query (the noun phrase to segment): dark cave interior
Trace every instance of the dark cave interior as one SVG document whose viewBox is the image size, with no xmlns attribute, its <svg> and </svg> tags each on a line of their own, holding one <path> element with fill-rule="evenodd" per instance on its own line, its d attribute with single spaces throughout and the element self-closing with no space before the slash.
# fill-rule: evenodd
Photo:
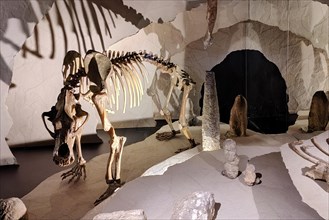
<svg viewBox="0 0 329 220">
<path fill-rule="evenodd" d="M 298 114 L 289 114 L 287 105 L 289 98 L 286 92 L 287 89 L 285 81 L 276 65 L 267 59 L 260 51 L 252 50 L 238 50 L 230 53 L 223 61 L 212 68 L 211 71 L 215 73 L 218 100 L 220 112 L 220 122 L 229 123 L 231 108 L 237 95 L 242 95 L 247 99 L 248 107 L 248 128 L 255 131 L 267 134 L 285 133 L 290 125 L 294 124 Z M 201 108 L 201 116 L 202 114 L 203 98 L 202 96 L 199 104 Z M 201 92 L 203 96 L 203 85 Z"/>
</svg>

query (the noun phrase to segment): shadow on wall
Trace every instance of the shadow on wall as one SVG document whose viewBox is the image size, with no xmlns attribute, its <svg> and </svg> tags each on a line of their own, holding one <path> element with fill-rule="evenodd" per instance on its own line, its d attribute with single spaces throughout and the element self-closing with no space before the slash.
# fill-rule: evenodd
<svg viewBox="0 0 329 220">
<path fill-rule="evenodd" d="M 316 0 L 321 3 L 326 4 L 329 6 L 329 1 L 327 0 Z"/>
<path fill-rule="evenodd" d="M 168 22 L 164 24 L 161 18 L 157 22 L 162 24 L 161 29 L 162 30 L 161 34 L 156 33 L 151 25 L 143 31 L 148 35 L 153 34 L 157 34 L 158 40 L 160 44 L 160 51 L 159 56 L 170 60 L 171 56 L 183 51 L 186 49 L 184 45 L 184 37 L 182 31 L 178 29 L 172 24 Z M 166 99 L 170 91 L 170 77 L 168 74 L 159 72 L 161 73 L 154 73 L 153 80 L 156 86 L 156 93 L 162 97 L 162 99 Z M 169 100 L 169 107 L 172 108 L 171 111 L 172 117 L 175 119 L 179 119 L 180 105 L 182 98 L 182 91 L 177 91 L 175 88 Z M 199 6 L 204 3 L 208 2 L 205 0 L 200 0 L 198 1 L 187 1 L 185 8 L 187 12 Z M 183 63 L 187 63 L 188 57 L 185 58 Z M 184 66 L 180 66 L 186 71 L 187 71 Z M 193 72 L 188 71 L 189 75 Z M 177 45 L 174 47 L 170 46 L 172 45 Z M 164 103 L 160 103 L 161 107 Z M 183 30 L 187 32 L 189 30 Z"/>
<path fill-rule="evenodd" d="M 9 45 L 14 51 L 18 52 L 22 45 L 16 42 L 9 37 L 5 36 L 6 32 L 9 28 L 9 19 L 18 19 L 20 24 L 21 32 L 27 39 L 30 35 L 28 23 L 37 23 L 39 19 L 35 12 L 34 7 L 30 1 L 14 1 L 6 2 L 0 1 L 0 12 L 1 16 L 0 27 L 0 41 L 5 44 Z M 11 70 L 7 63 L 5 57 L 9 55 L 4 53 L 4 51 L 0 51 L 0 63 L 1 69 L 0 80 L 4 82 L 5 84 L 10 85 L 12 76 Z M 43 0 L 41 1 L 36 1 L 38 8 L 41 12 L 45 12 L 53 4 L 54 0 Z"/>
<path fill-rule="evenodd" d="M 100 50 L 94 46 L 94 40 L 92 36 L 93 29 L 97 34 L 103 51 L 107 50 L 103 37 L 104 35 L 108 35 L 112 38 L 110 22 L 114 28 L 116 28 L 115 19 L 113 16 L 121 15 L 124 19 L 140 29 L 150 24 L 150 20 L 144 17 L 134 9 L 125 5 L 122 0 L 115 0 L 107 1 L 97 0 L 83 1 L 66 0 L 62 1 L 55 1 L 54 5 L 56 12 L 57 21 L 52 21 L 48 13 L 45 17 L 47 21 L 51 35 L 52 50 L 49 58 L 54 58 L 56 45 L 55 39 L 60 36 L 55 36 L 54 25 L 59 26 L 62 31 L 62 37 L 64 41 L 64 51 L 68 51 L 68 45 L 67 30 L 73 31 L 77 41 L 79 53 L 85 52 L 91 49 Z M 25 44 L 23 47 L 23 53 L 24 57 L 28 53 L 41 57 L 38 44 L 39 44 L 39 35 L 37 25 L 34 32 L 35 39 L 35 49 L 28 48 Z M 89 37 L 91 48 L 87 48 L 87 41 Z M 106 33 L 102 33 L 102 23 L 105 27 Z M 83 32 L 85 28 L 87 32 Z"/>
<path fill-rule="evenodd" d="M 106 42 L 104 39 L 106 35 L 112 38 L 111 28 L 117 28 L 115 21 L 119 15 L 127 21 L 139 29 L 142 29 L 151 23 L 150 19 L 146 18 L 134 8 L 127 6 L 123 0 L 113 0 L 109 1 L 99 0 L 88 0 L 84 1 L 68 0 L 29 0 L 25 1 L 11 1 L 7 3 L 1 3 L 1 25 L 0 40 L 6 44 L 10 45 L 17 52 L 22 48 L 24 58 L 29 54 L 43 59 L 44 51 L 40 51 L 40 43 L 45 41 L 43 32 L 48 30 L 39 30 L 40 27 L 36 25 L 33 30 L 33 35 L 29 32 L 30 27 L 29 24 L 33 23 L 37 24 L 40 20 L 40 16 L 35 15 L 37 10 L 42 13 L 46 13 L 44 17 L 50 36 L 51 51 L 49 57 L 52 59 L 56 57 L 56 50 L 57 44 L 63 45 L 65 51 L 69 50 L 68 34 L 72 32 L 75 36 L 78 48 L 76 50 L 82 54 L 90 49 L 101 50 L 105 51 L 107 46 Z M 33 45 L 21 44 L 16 42 L 5 35 L 8 28 L 10 18 L 16 18 L 20 23 L 19 27 L 22 29 L 18 32 L 24 33 L 25 39 L 32 35 L 34 41 Z M 8 65 L 8 61 L 4 58 L 7 54 L 0 53 L 0 61 L 2 72 L 0 79 L 8 85 L 10 85 L 12 74 Z M 191 10 L 207 0 L 200 1 L 188 1 L 186 4 L 186 9 Z M 55 9 L 55 13 L 50 15 L 47 11 L 52 7 Z M 97 41 L 101 48 L 94 48 Z M 157 22 L 162 23 L 163 21 L 160 16 Z M 64 42 L 56 42 L 56 39 L 62 39 Z M 8 10 L 10 13 L 3 13 Z M 59 56 L 63 58 L 64 54 Z"/>
<path fill-rule="evenodd" d="M 247 98 L 248 106 L 248 128 L 261 133 L 283 133 L 287 131 L 288 127 L 294 123 L 297 117 L 297 114 L 289 114 L 287 105 L 289 96 L 285 93 L 287 88 L 284 80 L 277 66 L 265 58 L 261 52 L 253 50 L 240 50 L 231 53 L 219 64 L 214 67 L 211 71 L 215 72 L 217 90 L 220 113 L 220 120 L 225 123 L 229 123 L 230 114 L 230 110 L 233 105 L 235 97 L 240 94 Z M 200 103 L 201 109 L 203 104 L 203 98 L 201 98 Z M 203 95 L 203 87 L 200 94 Z"/>
<path fill-rule="evenodd" d="M 59 43 L 64 46 L 64 51 L 68 51 L 68 31 L 73 32 L 76 38 L 79 52 L 85 52 L 91 49 L 95 49 L 94 42 L 96 40 L 100 42 L 103 51 L 106 50 L 104 39 L 104 35 L 109 35 L 112 39 L 110 24 L 116 29 L 115 19 L 118 15 L 122 16 L 124 19 L 140 29 L 150 24 L 150 20 L 144 17 L 133 8 L 126 6 L 122 0 L 116 0 L 106 1 L 98 0 L 80 1 L 70 0 L 56 1 L 52 0 L 46 1 L 35 1 L 42 13 L 52 6 L 55 7 L 56 16 L 51 16 L 47 12 L 44 18 L 47 22 L 51 38 L 51 49 L 49 57 L 52 59 L 55 57 L 56 39 L 63 39 L 63 43 Z M 28 23 L 33 23 L 37 24 L 39 21 L 38 17 L 35 13 L 35 5 L 32 5 L 30 1 L 12 1 L 6 5 L 1 3 L 1 11 L 7 11 L 10 3 L 10 8 L 21 8 L 24 13 L 18 13 L 14 12 L 3 15 L 1 25 L 0 40 L 13 48 L 18 52 L 22 48 L 24 58 L 29 54 L 40 58 L 44 58 L 40 49 L 40 42 L 44 42 L 42 34 L 36 25 L 34 28 L 34 33 L 30 34 Z M 26 40 L 30 35 L 34 36 L 34 44 L 32 47 L 25 44 L 23 46 L 16 43 L 11 39 L 5 36 L 6 31 L 8 28 L 10 18 L 17 18 L 20 22 L 21 33 L 24 33 Z M 10 85 L 12 77 L 11 71 L 4 58 L 5 54 L 0 53 L 1 74 L 0 79 L 8 85 Z M 93 39 L 91 31 L 97 33 L 98 39 Z M 103 23 L 105 27 L 106 33 L 101 33 Z M 88 38 L 90 41 L 91 48 L 87 47 L 87 42 Z M 60 27 L 61 33 L 56 31 L 56 25 Z"/>
</svg>

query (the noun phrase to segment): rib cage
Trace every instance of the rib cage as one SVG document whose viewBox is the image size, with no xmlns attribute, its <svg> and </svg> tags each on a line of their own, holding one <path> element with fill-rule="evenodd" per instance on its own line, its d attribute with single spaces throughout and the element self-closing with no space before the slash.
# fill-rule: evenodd
<svg viewBox="0 0 329 220">
<path fill-rule="evenodd" d="M 107 52 L 101 53 L 93 51 L 88 51 L 86 56 L 90 53 L 103 54 L 108 58 L 112 65 L 110 73 L 100 73 L 99 79 L 106 75 L 106 79 L 102 79 L 102 85 L 97 85 L 103 89 L 107 90 L 109 107 L 112 108 L 115 106 L 116 110 L 119 110 L 119 96 L 122 91 L 123 95 L 123 112 L 126 111 L 127 102 L 127 97 L 129 94 L 129 104 L 130 108 L 139 106 L 146 86 L 146 82 L 148 82 L 147 71 L 142 61 L 148 62 L 156 66 L 161 71 L 177 77 L 177 86 L 178 86 L 180 79 L 182 83 L 187 85 L 195 83 L 189 75 L 188 73 L 181 69 L 175 64 L 161 57 L 145 51 L 136 52 L 112 51 L 108 50 Z M 64 85 L 74 89 L 79 88 L 79 94 L 85 94 L 92 84 L 93 84 L 90 79 L 93 72 L 87 73 L 86 74 L 84 65 L 82 61 L 81 56 L 77 51 L 69 51 L 64 58 L 63 67 L 63 71 Z M 91 97 L 84 96 L 89 102 Z M 70 74 L 66 74 L 68 70 Z"/>
<path fill-rule="evenodd" d="M 109 58 L 112 65 L 112 74 L 106 80 L 106 87 L 109 95 L 110 95 L 109 99 L 110 107 L 115 103 L 117 111 L 119 108 L 119 96 L 121 89 L 124 95 L 123 112 L 125 112 L 127 104 L 127 89 L 129 94 L 129 104 L 130 108 L 135 107 L 140 105 L 141 100 L 144 93 L 145 81 L 148 81 L 146 72 L 147 72 L 142 62 L 143 61 L 137 53 L 133 52 L 127 52 L 127 53 L 115 51 L 107 51 L 106 55 Z"/>
</svg>

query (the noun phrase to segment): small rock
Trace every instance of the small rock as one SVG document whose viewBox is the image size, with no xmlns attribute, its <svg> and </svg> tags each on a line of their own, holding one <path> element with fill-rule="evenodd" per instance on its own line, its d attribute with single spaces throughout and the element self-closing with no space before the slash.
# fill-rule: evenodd
<svg viewBox="0 0 329 220">
<path fill-rule="evenodd" d="M 0 219 L 3 220 L 17 220 L 22 218 L 27 219 L 27 209 L 25 205 L 21 199 L 14 197 L 6 199 L 0 199 Z"/>
<path fill-rule="evenodd" d="M 261 179 L 257 178 L 255 171 L 255 166 L 253 164 L 249 164 L 248 162 L 246 169 L 243 173 L 244 175 L 244 179 L 245 183 L 249 186 L 254 186 L 252 185 L 259 184 Z"/>
<path fill-rule="evenodd" d="M 239 167 L 238 165 L 240 160 L 237 154 L 236 153 L 236 143 L 234 140 L 230 139 L 226 139 L 223 144 L 224 146 L 225 163 L 224 164 L 224 171 L 222 171 L 222 174 L 227 177 L 232 179 L 236 178 L 239 174 Z"/>
<path fill-rule="evenodd" d="M 200 219 L 211 220 L 214 218 L 215 210 L 215 205 L 214 194 L 209 192 L 204 192 L 200 191 L 202 192 L 195 192 L 187 196 L 178 202 L 176 204 L 174 207 L 174 211 L 171 217 L 171 219 L 190 219 L 188 220 L 196 219 Z"/>
</svg>

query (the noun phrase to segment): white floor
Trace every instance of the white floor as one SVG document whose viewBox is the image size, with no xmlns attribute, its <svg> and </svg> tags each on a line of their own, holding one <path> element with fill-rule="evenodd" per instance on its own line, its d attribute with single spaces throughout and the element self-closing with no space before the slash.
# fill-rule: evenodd
<svg viewBox="0 0 329 220">
<path fill-rule="evenodd" d="M 128 182 L 112 196 L 93 209 L 93 202 L 106 188 L 104 177 L 107 155 L 101 155 L 88 162 L 88 173 L 87 180 L 72 184 L 60 181 L 60 173 L 50 177 L 22 199 L 28 207 L 30 219 L 81 219 L 91 219 L 99 213 L 123 210 L 143 209 L 148 219 L 169 219 L 175 202 L 190 193 L 196 191 L 208 191 L 214 193 L 218 209 L 216 219 L 322 219 L 318 212 L 302 201 L 302 197 L 293 183 L 281 155 L 280 147 L 285 144 L 301 138 L 307 139 L 320 133 L 304 134 L 300 133 L 299 126 L 305 125 L 305 121 L 299 121 L 295 126 L 290 128 L 286 134 L 272 135 L 266 135 L 248 131 L 248 137 L 234 138 L 237 143 L 240 160 L 240 171 L 244 170 L 248 160 L 255 165 L 257 172 L 262 174 L 262 184 L 251 187 L 247 186 L 242 182 L 242 176 L 232 180 L 221 175 L 224 162 L 223 149 L 211 152 L 200 152 L 200 148 L 191 149 L 168 159 L 164 159 L 150 169 L 144 163 L 161 154 L 171 155 L 178 148 L 182 147 L 186 140 L 181 136 L 166 142 L 158 142 L 153 135 L 143 141 L 128 147 L 126 151 L 126 160 L 138 157 L 138 161 L 128 165 L 123 165 L 122 173 L 129 179 L 131 170 L 138 169 L 138 164 L 142 164 L 145 170 L 144 176 L 136 178 Z M 201 126 L 191 128 L 192 133 L 197 141 L 201 142 Z M 221 134 L 226 133 L 228 126 L 221 123 Z M 161 130 L 168 129 L 165 125 Z"/>
<path fill-rule="evenodd" d="M 252 139 L 252 143 L 240 144 L 246 140 L 240 141 L 238 148 L 238 153 L 241 159 L 239 166 L 241 171 L 244 170 L 248 160 L 256 166 L 256 171 L 262 174 L 262 184 L 251 187 L 244 184 L 242 175 L 236 179 L 232 180 L 221 175 L 224 163 L 224 155 L 223 150 L 219 150 L 211 152 L 202 152 L 182 163 L 170 167 L 163 175 L 157 176 L 145 176 L 130 182 L 109 199 L 104 202 L 89 212 L 83 219 L 90 219 L 97 214 L 122 210 L 143 209 L 148 219 L 170 219 L 175 202 L 189 194 L 196 191 L 208 191 L 214 193 L 216 203 L 218 203 L 218 208 L 216 219 L 321 219 L 321 216 L 313 209 L 303 202 L 300 195 L 292 182 L 281 156 L 280 149 L 274 143 L 278 141 L 275 137 L 262 137 L 256 134 L 253 138 L 249 137 L 248 140 Z M 322 200 L 322 207 L 328 207 L 328 201 Z M 281 136 L 281 140 L 292 141 L 288 136 L 285 137 Z M 270 145 L 262 146 L 266 142 Z M 257 142 L 258 137 L 261 141 Z M 327 192 L 323 193 L 328 196 Z"/>
</svg>

